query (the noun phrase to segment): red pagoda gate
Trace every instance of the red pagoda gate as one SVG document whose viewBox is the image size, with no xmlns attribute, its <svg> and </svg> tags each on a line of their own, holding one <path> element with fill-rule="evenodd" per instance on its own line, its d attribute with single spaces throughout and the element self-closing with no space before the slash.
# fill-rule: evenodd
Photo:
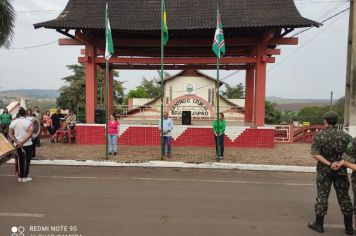
<svg viewBox="0 0 356 236">
<path fill-rule="evenodd" d="M 252 123 L 257 126 L 263 126 L 265 118 L 265 104 L 266 70 L 267 63 L 275 63 L 275 56 L 280 54 L 281 50 L 277 49 L 277 45 L 298 45 L 298 38 L 286 36 L 296 28 L 318 26 L 318 23 L 302 17 L 296 8 L 293 0 L 218 0 L 224 30 L 226 49 L 226 55 L 221 60 L 221 69 L 230 70 L 246 70 L 245 122 Z M 116 53 L 110 60 L 110 71 L 114 69 L 125 70 L 160 69 L 160 0 L 109 0 L 109 14 Z M 166 70 L 193 69 L 216 69 L 216 60 L 211 49 L 215 27 L 216 7 L 217 0 L 166 0 L 167 21 L 170 37 L 168 44 L 165 49 L 165 57 L 164 62 Z M 92 1 L 88 0 L 69 0 L 67 6 L 56 19 L 36 24 L 35 28 L 43 27 L 53 29 L 68 37 L 59 39 L 59 45 L 82 45 L 86 48 L 80 52 L 84 55 L 77 60 L 86 65 L 86 123 L 94 123 L 95 110 L 97 106 L 97 67 L 105 67 L 105 60 L 103 56 L 105 47 L 104 28 L 105 0 Z M 109 94 L 109 112 L 113 111 L 112 96 L 113 73 L 110 72 Z"/>
</svg>

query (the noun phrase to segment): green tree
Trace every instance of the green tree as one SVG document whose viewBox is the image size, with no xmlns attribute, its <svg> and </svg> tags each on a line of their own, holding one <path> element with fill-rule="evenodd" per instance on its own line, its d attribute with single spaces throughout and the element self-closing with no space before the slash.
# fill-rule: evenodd
<svg viewBox="0 0 356 236">
<path fill-rule="evenodd" d="M 136 89 L 130 90 L 128 94 L 128 98 L 148 98 L 150 97 L 146 91 L 142 86 L 138 86 Z"/>
<path fill-rule="evenodd" d="M 9 48 L 14 34 L 15 13 L 15 12 L 13 7 L 10 2 L 10 0 L 0 0 L 0 47 L 4 46 L 5 48 Z"/>
<path fill-rule="evenodd" d="M 280 111 L 276 109 L 277 104 L 267 101 L 265 103 L 265 123 L 268 124 L 279 124 L 281 121 L 282 115 Z"/>
<path fill-rule="evenodd" d="M 309 106 L 302 108 L 299 112 L 297 116 L 297 120 L 301 122 L 310 122 L 310 124 L 323 124 L 324 120 L 323 116 L 326 111 L 332 110 L 336 111 L 339 115 L 338 119 L 339 123 L 343 123 L 344 119 L 344 115 L 345 99 L 346 98 L 342 97 L 331 107 L 329 105 L 319 106 Z"/>
<path fill-rule="evenodd" d="M 76 64 L 72 65 L 68 65 L 67 68 L 73 72 L 73 74 L 62 79 L 65 81 L 65 85 L 59 89 L 60 93 L 59 97 L 57 99 L 57 106 L 65 109 L 66 108 L 70 109 L 75 110 L 79 107 L 81 108 L 85 107 L 85 69 L 84 65 L 80 64 Z M 122 104 L 124 99 L 124 90 L 123 83 L 125 82 L 120 82 L 114 79 L 113 89 L 114 105 L 118 104 Z M 104 81 L 103 70 L 99 68 L 97 75 L 99 86 Z M 114 71 L 113 76 L 118 78 L 118 72 Z M 100 92 L 98 89 L 98 102 L 100 97 Z"/>
<path fill-rule="evenodd" d="M 330 110 L 330 107 L 328 106 L 309 106 L 302 108 L 299 112 L 297 118 L 299 122 L 311 122 L 309 123 L 313 125 L 316 124 L 323 124 L 323 114 L 329 110 Z"/>
<path fill-rule="evenodd" d="M 344 122 L 344 115 L 345 111 L 344 113 L 345 107 L 345 97 L 343 97 L 339 99 L 338 100 L 334 106 L 333 105 L 333 110 L 337 112 L 339 115 L 339 119 L 338 119 L 341 124 Z"/>
<path fill-rule="evenodd" d="M 160 96 L 160 71 L 157 71 L 159 77 L 155 77 L 151 80 L 148 79 L 144 77 L 143 78 L 139 86 L 134 89 L 130 90 L 127 97 L 130 98 L 154 98 Z M 164 78 L 170 77 L 171 76 L 168 72 L 164 72 Z"/>
<path fill-rule="evenodd" d="M 148 97 L 152 98 L 160 96 L 160 84 L 156 81 L 158 81 L 155 77 L 153 80 L 149 80 L 145 78 L 144 77 L 141 83 L 140 87 L 142 87 L 146 93 L 147 93 Z"/>
<path fill-rule="evenodd" d="M 158 70 L 157 73 L 158 73 L 158 77 L 155 77 L 151 80 L 149 80 L 144 77 L 142 81 L 141 82 L 140 86 L 144 88 L 145 92 L 147 93 L 150 98 L 154 98 L 160 96 L 161 92 L 160 82 L 161 80 L 161 71 Z M 164 75 L 163 76 L 164 78 L 168 78 L 171 77 L 170 73 L 166 71 L 164 71 Z"/>
<path fill-rule="evenodd" d="M 233 86 L 226 84 L 225 83 L 226 89 L 226 90 L 221 92 L 221 94 L 229 99 L 240 99 L 244 97 L 244 85 L 241 83 L 238 84 Z"/>
<path fill-rule="evenodd" d="M 295 121 L 297 120 L 298 112 L 294 111 L 285 111 L 281 112 L 281 123 L 287 123 L 292 124 L 294 120 Z"/>
</svg>

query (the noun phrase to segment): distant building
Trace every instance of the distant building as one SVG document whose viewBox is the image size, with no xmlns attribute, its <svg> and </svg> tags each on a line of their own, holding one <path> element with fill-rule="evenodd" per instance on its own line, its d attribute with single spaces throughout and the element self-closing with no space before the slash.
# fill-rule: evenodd
<svg viewBox="0 0 356 236">
<path fill-rule="evenodd" d="M 18 101 L 14 101 L 10 102 L 10 104 L 6 107 L 11 115 L 12 115 L 13 118 L 15 118 L 17 113 L 18 113 L 19 108 L 22 107 L 26 109 L 26 104 L 24 99 L 22 97 L 20 102 Z M 3 109 L 0 109 L 0 114 L 3 113 Z"/>
<path fill-rule="evenodd" d="M 216 95 L 216 79 L 208 76 L 196 70 L 184 70 L 177 75 L 164 79 L 164 110 L 169 112 L 170 116 L 174 119 L 181 119 L 183 111 L 191 111 L 192 120 L 211 120 L 216 118 L 216 106 L 217 102 Z M 124 119 L 158 119 L 160 116 L 161 97 L 158 97 L 150 99 L 144 99 L 132 98 L 128 100 L 129 108 L 127 115 Z M 244 99 L 227 99 L 223 96 L 219 96 L 219 102 L 220 112 L 223 112 L 227 120 L 244 121 Z M 224 83 L 220 82 L 220 86 Z"/>
</svg>

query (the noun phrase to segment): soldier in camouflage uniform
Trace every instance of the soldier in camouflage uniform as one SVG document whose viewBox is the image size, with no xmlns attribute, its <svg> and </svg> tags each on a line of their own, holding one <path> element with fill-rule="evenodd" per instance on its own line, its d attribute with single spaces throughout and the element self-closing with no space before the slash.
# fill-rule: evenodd
<svg viewBox="0 0 356 236">
<path fill-rule="evenodd" d="M 328 199 L 332 184 L 333 184 L 341 210 L 344 216 L 345 229 L 347 234 L 352 235 L 354 232 L 352 223 L 353 213 L 353 208 L 348 191 L 349 191 L 350 184 L 347 173 L 346 168 L 336 164 L 340 161 L 342 156 L 345 151 L 348 144 L 352 141 L 352 137 L 344 132 L 339 130 L 336 127 L 338 113 L 331 111 L 324 114 L 324 122 L 327 127 L 320 133 L 316 134 L 312 142 L 311 153 L 318 162 L 317 165 L 317 195 L 315 207 L 316 220 L 308 225 L 311 229 L 321 233 L 324 231 L 323 226 L 324 217 L 327 213 L 328 207 Z"/>
<path fill-rule="evenodd" d="M 354 215 L 356 216 L 356 172 L 356 163 L 355 165 L 356 159 L 356 138 L 354 138 L 348 145 L 343 156 L 342 155 L 343 160 L 340 163 L 340 165 L 342 165 L 353 170 L 351 177 L 351 181 L 352 189 L 354 197 Z"/>
</svg>

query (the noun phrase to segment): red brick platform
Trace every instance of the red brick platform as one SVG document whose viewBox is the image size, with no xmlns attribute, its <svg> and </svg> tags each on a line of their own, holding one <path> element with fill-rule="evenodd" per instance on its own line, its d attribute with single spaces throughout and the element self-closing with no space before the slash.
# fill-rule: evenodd
<svg viewBox="0 0 356 236">
<path fill-rule="evenodd" d="M 243 126 L 229 126 L 226 128 L 225 141 L 225 146 L 228 147 L 264 148 L 273 148 L 275 143 L 275 128 L 273 127 L 252 128 Z M 160 146 L 160 132 L 157 126 L 147 125 L 125 125 L 120 125 L 120 134 L 117 142 L 122 145 L 135 146 Z M 214 136 L 211 127 L 199 126 L 200 127 L 176 125 L 172 132 L 172 145 L 177 146 L 184 146 L 211 147 L 215 146 Z M 77 124 L 75 130 L 77 144 L 105 144 L 105 125 L 95 124 Z"/>
</svg>

